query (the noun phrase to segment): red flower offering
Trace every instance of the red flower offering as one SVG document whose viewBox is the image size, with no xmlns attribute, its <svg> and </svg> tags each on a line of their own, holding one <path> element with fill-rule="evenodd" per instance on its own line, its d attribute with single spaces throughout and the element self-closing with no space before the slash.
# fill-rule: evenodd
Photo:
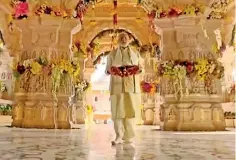
<svg viewBox="0 0 236 160">
<path fill-rule="evenodd" d="M 128 66 L 126 67 L 128 75 L 134 75 L 140 72 L 139 66 L 133 65 L 135 66 Z"/>
<path fill-rule="evenodd" d="M 145 93 L 150 93 L 152 88 L 152 85 L 151 84 L 144 81 L 142 81 L 141 84 L 142 91 Z"/>
<path fill-rule="evenodd" d="M 114 75 L 117 75 L 121 77 L 125 77 L 137 74 L 140 71 L 138 66 L 122 66 L 118 67 L 111 67 L 111 71 L 112 73 L 110 74 Z"/>
</svg>

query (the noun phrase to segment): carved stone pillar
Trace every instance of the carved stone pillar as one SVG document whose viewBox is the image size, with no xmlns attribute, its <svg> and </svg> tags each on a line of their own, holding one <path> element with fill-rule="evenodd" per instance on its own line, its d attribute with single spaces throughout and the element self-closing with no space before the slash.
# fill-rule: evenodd
<svg viewBox="0 0 236 160">
<path fill-rule="evenodd" d="M 16 118 L 18 116 L 13 116 L 13 121 L 12 126 L 18 127 L 31 128 L 46 128 L 50 129 L 52 128 L 67 129 L 71 127 L 70 125 L 71 115 L 70 108 L 68 100 L 71 93 L 71 89 L 72 85 L 69 76 L 66 80 L 65 88 L 60 87 L 58 92 L 57 99 L 52 93 L 52 81 L 50 76 L 40 75 L 34 75 L 29 78 L 27 82 L 22 78 L 20 78 L 20 85 L 15 88 L 15 106 L 13 110 L 16 111 L 19 107 L 23 108 L 23 113 L 22 122 L 20 125 L 20 120 Z M 71 31 L 78 23 L 76 20 L 64 19 L 56 17 L 46 16 L 40 17 L 30 17 L 26 20 L 17 21 L 13 22 L 21 29 L 22 33 L 22 40 L 23 48 L 22 53 L 16 58 L 20 61 L 28 59 L 35 58 L 43 57 L 51 61 L 57 60 L 64 59 L 70 60 L 71 56 L 69 47 L 71 42 Z M 28 84 L 28 89 L 23 92 L 21 92 L 24 87 L 22 89 L 22 84 L 25 85 Z M 18 115 L 18 112 L 13 113 Z"/>
<path fill-rule="evenodd" d="M 84 101 L 80 101 L 76 103 L 75 106 L 75 116 L 74 114 L 75 119 L 75 123 L 78 124 L 83 124 L 85 123 L 86 113 L 85 103 Z"/>
<path fill-rule="evenodd" d="M 207 92 L 203 82 L 199 80 L 195 80 L 185 77 L 182 82 L 182 88 L 179 88 L 184 94 L 176 99 L 174 87 L 176 84 L 169 78 L 162 78 L 161 85 L 161 92 L 165 99 L 164 103 L 161 107 L 161 119 L 163 122 L 162 129 L 166 131 L 172 130 L 181 131 L 204 131 L 225 130 L 224 113 L 221 106 L 221 85 L 219 80 L 213 80 L 210 94 Z M 211 47 L 214 41 L 215 35 L 209 33 L 213 33 L 214 29 L 222 24 L 217 21 L 213 23 L 207 22 L 206 26 L 210 39 L 208 39 L 201 28 L 198 24 L 199 20 L 198 18 L 189 17 L 184 19 L 175 19 L 167 21 L 162 25 L 162 39 L 163 47 L 162 60 L 183 60 L 195 60 L 203 58 L 208 59 L 216 59 L 217 57 L 211 53 Z"/>
<path fill-rule="evenodd" d="M 14 103 L 12 111 L 12 117 L 13 121 L 12 122 L 12 126 L 17 127 L 21 127 L 23 122 L 24 115 L 24 111 L 25 101 L 26 98 L 24 93 L 16 93 L 15 96 Z"/>
<path fill-rule="evenodd" d="M 159 112 L 158 97 L 158 93 L 153 94 L 147 93 L 143 93 L 142 96 L 142 103 L 144 106 L 143 112 L 144 124 L 147 125 L 159 125 L 160 120 L 158 114 L 159 116 L 158 110 Z M 156 59 L 158 58 L 146 56 L 148 57 L 143 57 L 145 60 L 144 67 L 145 65 L 145 73 L 146 74 L 142 75 L 142 80 L 146 81 L 144 82 L 152 83 L 157 79 L 155 71 L 156 63 L 158 63 L 158 60 Z"/>
</svg>

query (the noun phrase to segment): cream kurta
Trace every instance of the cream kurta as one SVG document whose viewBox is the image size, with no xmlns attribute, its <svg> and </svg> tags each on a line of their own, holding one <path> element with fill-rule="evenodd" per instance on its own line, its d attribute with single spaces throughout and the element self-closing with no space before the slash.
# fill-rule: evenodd
<svg viewBox="0 0 236 160">
<path fill-rule="evenodd" d="M 131 76 L 122 78 L 118 76 L 111 76 L 111 82 L 110 86 L 111 96 L 111 103 L 112 119 L 127 118 L 134 118 L 135 116 L 135 112 L 139 110 L 139 106 L 141 105 L 140 81 L 139 75 L 134 75 L 136 76 Z M 129 47 L 125 49 L 119 48 L 113 52 L 109 55 L 108 60 L 107 70 L 112 66 L 116 66 L 135 65 L 139 65 L 142 70 L 141 60 L 138 54 L 133 52 Z"/>
</svg>

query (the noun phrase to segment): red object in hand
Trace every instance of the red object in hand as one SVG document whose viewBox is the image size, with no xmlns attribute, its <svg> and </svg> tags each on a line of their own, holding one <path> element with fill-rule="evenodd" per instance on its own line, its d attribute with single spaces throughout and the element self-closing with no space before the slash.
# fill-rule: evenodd
<svg viewBox="0 0 236 160">
<path fill-rule="evenodd" d="M 140 70 L 138 66 L 127 66 L 127 71 L 128 75 L 134 75 L 140 72 Z"/>
<path fill-rule="evenodd" d="M 111 67 L 110 74 L 113 75 L 119 75 L 120 74 L 120 70 L 116 67 Z"/>
<path fill-rule="evenodd" d="M 139 67 L 137 66 L 122 66 L 120 67 L 111 67 L 111 72 L 110 70 L 111 74 L 110 72 L 111 75 L 116 75 L 122 77 L 126 77 L 132 75 L 134 75 L 140 72 Z"/>
</svg>

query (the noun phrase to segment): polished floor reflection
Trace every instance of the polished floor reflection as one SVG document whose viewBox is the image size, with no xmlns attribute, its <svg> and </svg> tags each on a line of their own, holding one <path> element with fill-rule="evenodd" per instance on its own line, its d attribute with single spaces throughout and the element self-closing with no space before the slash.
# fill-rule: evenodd
<svg viewBox="0 0 236 160">
<path fill-rule="evenodd" d="M 82 129 L 64 130 L 48 130 L 26 129 L 0 127 L 0 160 L 79 160 L 234 160 L 235 158 L 235 132 L 234 130 L 222 132 L 166 132 L 155 130 L 155 126 L 137 126 L 136 132 L 137 132 L 135 143 L 132 145 L 119 145 L 112 147 L 110 142 L 115 137 L 111 125 L 95 125 L 88 129 L 84 126 L 80 126 Z"/>
</svg>

